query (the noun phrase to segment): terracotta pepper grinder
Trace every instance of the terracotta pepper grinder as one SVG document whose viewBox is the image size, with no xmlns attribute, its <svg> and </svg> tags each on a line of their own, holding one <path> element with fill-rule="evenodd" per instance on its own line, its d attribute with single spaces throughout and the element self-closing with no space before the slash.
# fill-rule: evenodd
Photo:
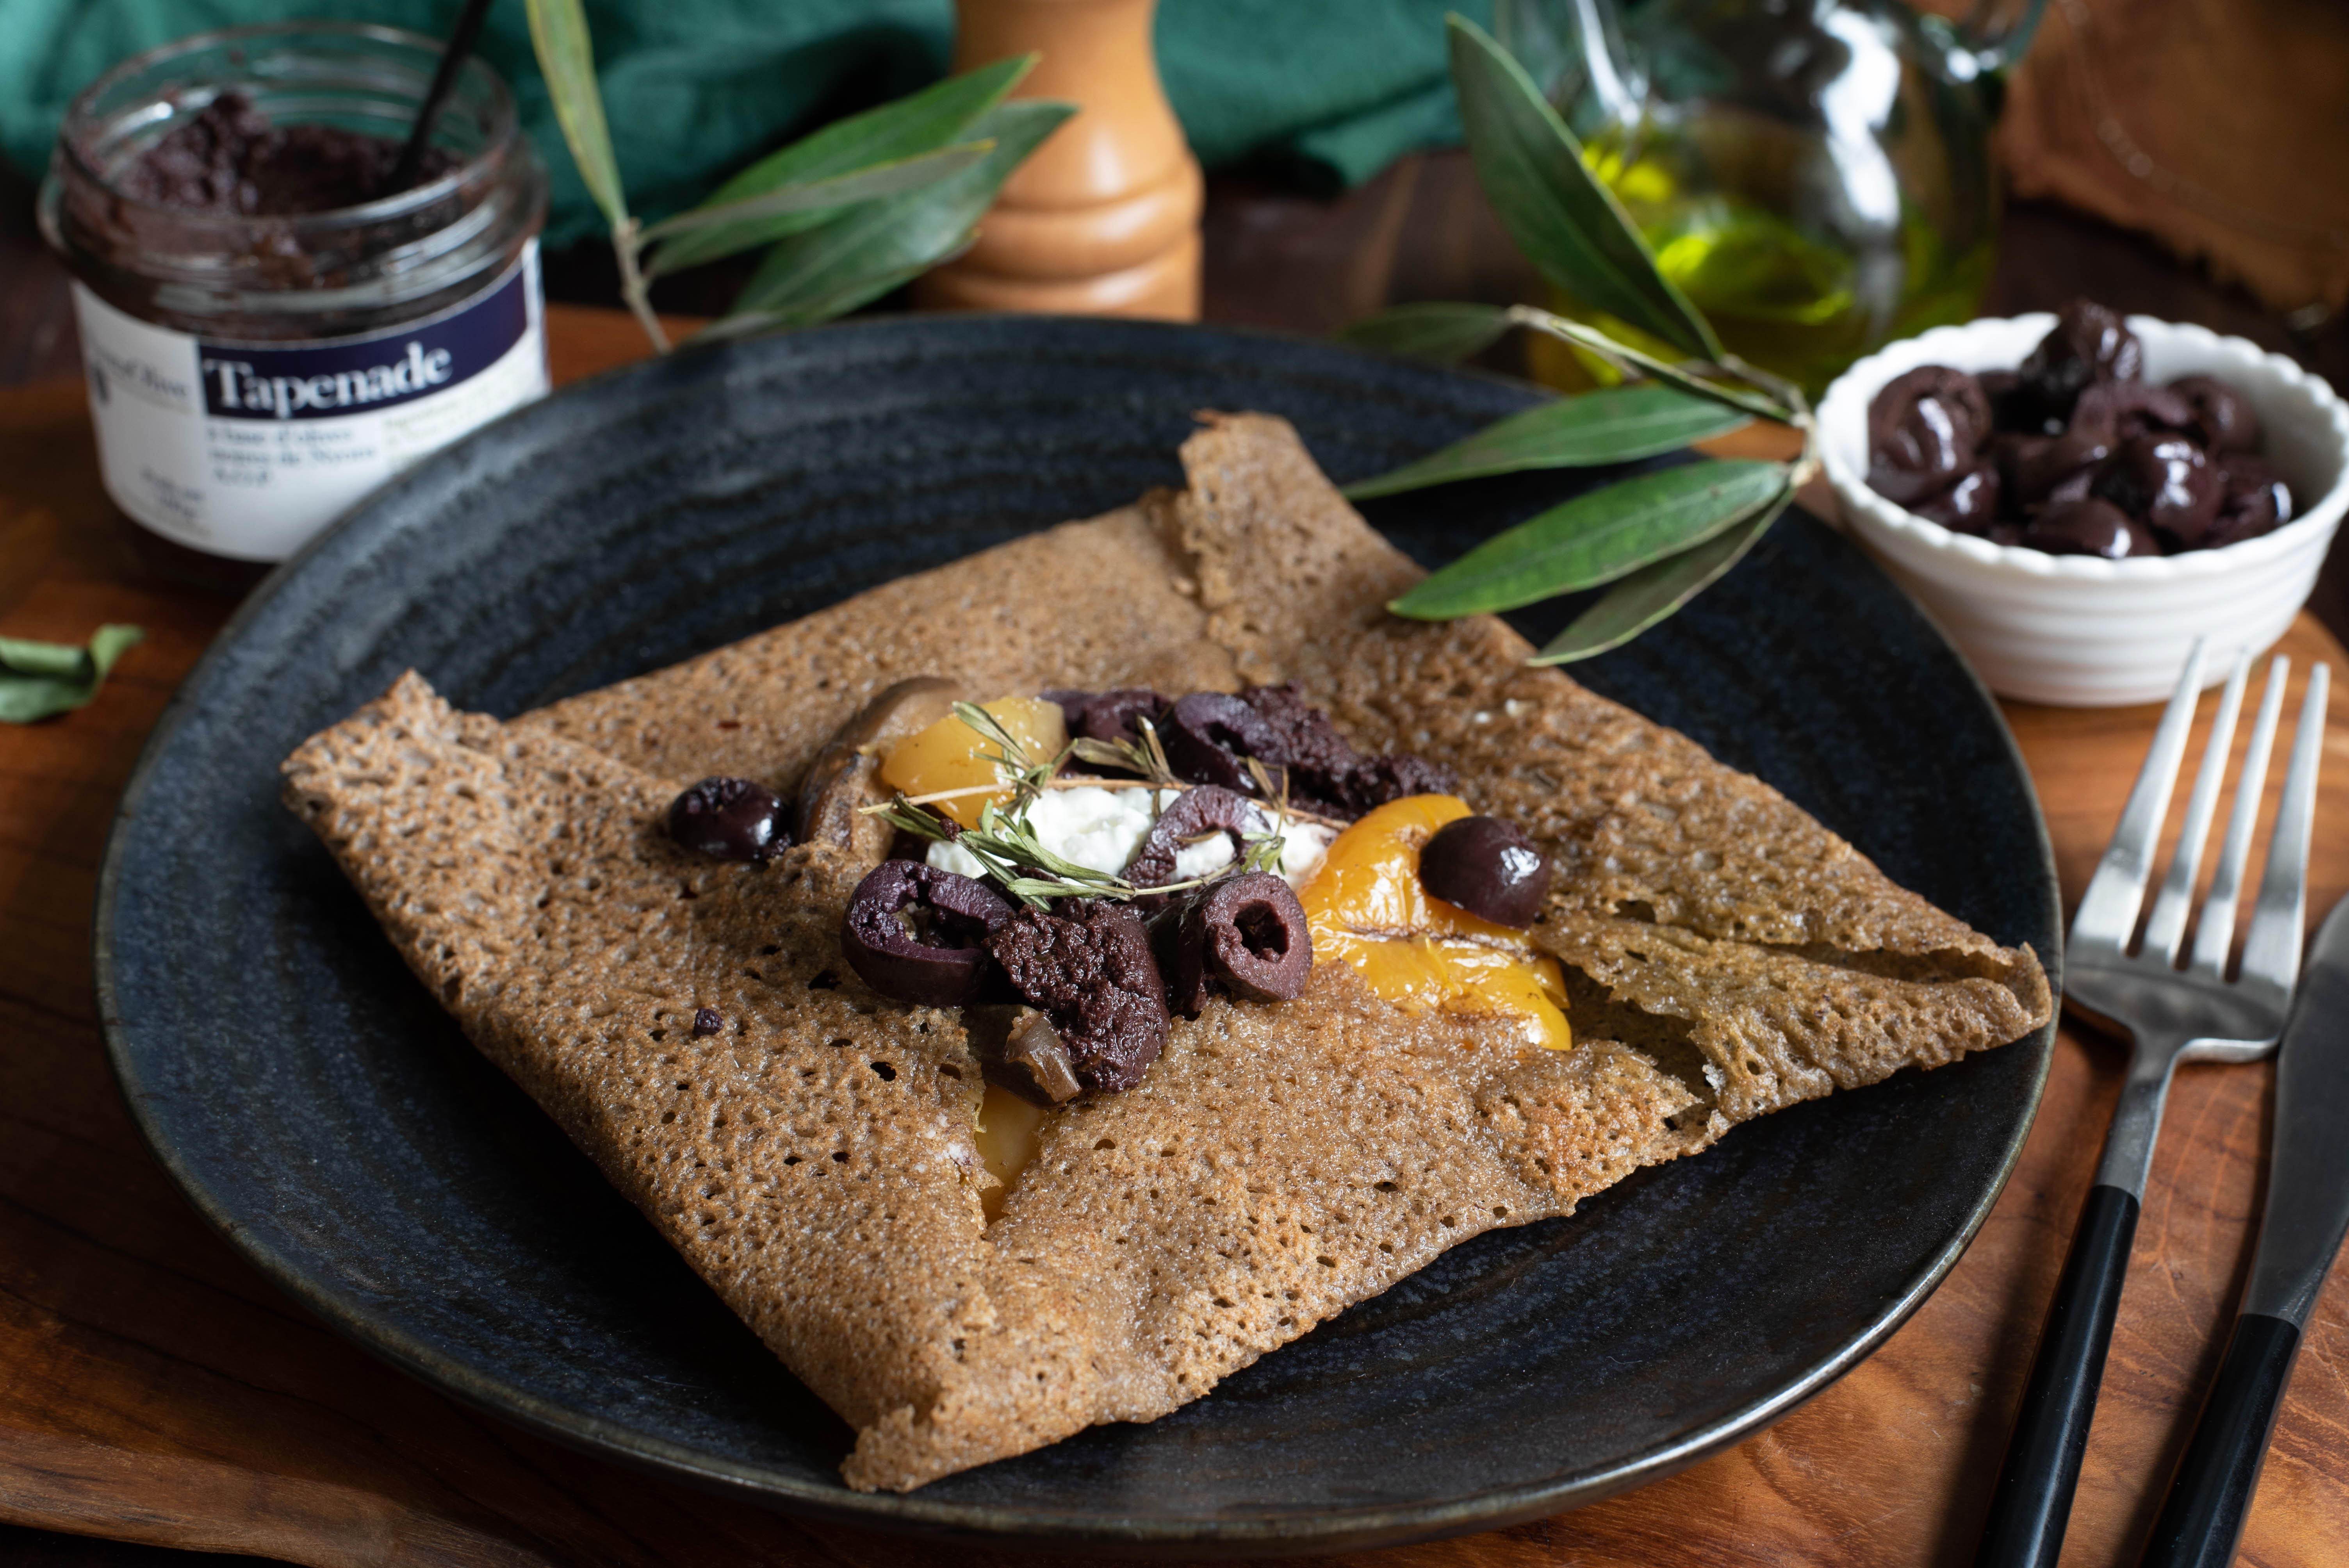
<svg viewBox="0 0 2349 1568">
<path fill-rule="evenodd" d="M 958 71 L 1036 49 L 1042 57 L 1018 93 L 1075 102 L 1081 107 L 1008 181 L 969 252 L 921 280 L 916 297 L 932 307 L 1130 315 L 1190 320 L 1199 316 L 1202 176 L 1160 84 L 1151 34 L 1155 0 L 957 0 L 959 28 L 953 66 Z"/>
</svg>

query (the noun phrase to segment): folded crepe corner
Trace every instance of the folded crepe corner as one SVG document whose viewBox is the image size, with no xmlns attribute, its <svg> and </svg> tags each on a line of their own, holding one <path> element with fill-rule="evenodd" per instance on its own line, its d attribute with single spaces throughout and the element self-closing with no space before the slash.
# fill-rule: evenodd
<svg viewBox="0 0 2349 1568">
<path fill-rule="evenodd" d="M 1774 790 L 1555 671 L 1525 666 L 1527 646 L 1497 621 L 1404 624 L 1381 609 L 1418 572 L 1358 518 L 1278 418 L 1214 415 L 1183 449 L 1190 487 L 903 580 L 694 661 L 505 722 L 451 709 L 415 674 L 287 759 L 285 797 L 332 851 L 416 974 L 793 1371 L 858 1430 L 842 1473 L 854 1488 L 901 1490 L 1055 1441 L 1097 1421 L 1152 1419 L 1481 1231 L 1558 1215 L 1638 1168 L 1699 1150 L 1753 1115 L 2020 1037 L 2046 1020 L 2051 1000 L 2041 967 L 1910 894 Z M 1535 938 L 1568 965 L 1575 1047 L 1529 1054 L 1497 1026 L 1392 1008 L 1340 965 L 1319 967 L 1302 998 L 1273 1006 L 1219 1000 L 1174 1031 L 1141 1088 L 1050 1113 L 1036 1155 L 989 1225 L 972 1134 L 982 1078 L 957 1015 L 881 999 L 841 961 L 836 933 L 863 865 L 830 847 L 797 847 L 762 869 L 688 854 L 660 830 L 667 804 L 693 778 L 731 772 L 786 791 L 830 733 L 888 683 L 928 673 L 992 692 L 1144 685 L 1182 691 L 1293 677 L 1365 749 L 1409 748 L 1457 768 L 1473 805 L 1526 825 L 1556 856 L 1559 883 Z M 1100 614 L 1075 634 L 1049 605 L 1075 593 Z"/>
</svg>

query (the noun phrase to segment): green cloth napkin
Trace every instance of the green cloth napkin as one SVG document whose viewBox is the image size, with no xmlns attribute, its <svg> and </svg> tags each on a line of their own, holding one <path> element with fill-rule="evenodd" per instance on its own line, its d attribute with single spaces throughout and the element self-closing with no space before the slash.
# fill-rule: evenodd
<svg viewBox="0 0 2349 1568">
<path fill-rule="evenodd" d="M 949 0 L 585 0 L 615 141 L 634 210 L 653 218 L 690 204 L 750 160 L 823 121 L 916 89 L 944 72 L 954 26 Z M 1194 148 L 1209 168 L 1257 160 L 1287 164 L 1335 187 L 1364 181 L 1403 152 L 1461 139 L 1447 79 L 1444 13 L 1455 8 L 1488 21 L 1492 0 L 1161 0 L 1156 32 L 1163 77 Z M 45 167 L 63 109 L 79 89 L 123 57 L 208 28 L 265 21 L 326 17 L 379 22 L 444 35 L 460 0 L 0 0 L 0 150 L 36 178 Z M 558 246 L 600 232 L 601 222 L 564 150 L 530 49 L 523 0 L 503 0 L 492 9 L 481 50 L 515 90 L 524 123 L 554 177 L 546 242 Z"/>
</svg>

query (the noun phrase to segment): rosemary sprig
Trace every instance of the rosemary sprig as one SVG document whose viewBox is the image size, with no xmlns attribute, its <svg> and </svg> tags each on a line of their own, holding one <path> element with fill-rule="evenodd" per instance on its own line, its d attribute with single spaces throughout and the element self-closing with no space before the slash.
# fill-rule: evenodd
<svg viewBox="0 0 2349 1568">
<path fill-rule="evenodd" d="M 1046 788 L 1050 787 L 1075 748 L 1073 743 L 1048 762 L 1039 763 L 1030 758 L 1024 744 L 987 710 L 974 704 L 957 701 L 951 709 L 962 722 L 997 749 L 978 751 L 978 758 L 994 763 L 1011 790 L 1014 810 L 1022 811 Z"/>
<path fill-rule="evenodd" d="M 1249 757 L 1244 760 L 1262 799 L 1270 809 L 1270 823 L 1265 834 L 1246 836 L 1242 859 L 1248 869 L 1278 872 L 1284 854 L 1286 827 L 1291 812 L 1288 796 L 1288 772 L 1285 767 L 1281 769 L 1277 789 L 1268 769 L 1257 758 Z"/>
<path fill-rule="evenodd" d="M 1156 792 L 1180 792 L 1201 787 L 1180 779 L 1168 782 L 1143 779 L 1056 775 L 1045 782 L 1042 788 L 1049 790 L 1095 789 L 1106 790 L 1147 789 Z M 942 801 L 999 794 L 1007 786 L 999 783 L 960 787 L 902 798 L 906 805 L 924 808 Z M 1287 804 L 1281 815 L 1296 820 L 1341 830 L 1351 823 L 1346 821 Z M 857 810 L 865 815 L 882 815 L 892 810 L 892 803 L 860 806 Z M 1255 802 L 1268 808 L 1275 802 L 1267 800 Z"/>
<path fill-rule="evenodd" d="M 1025 772 L 1031 767 L 1023 746 L 994 716 L 979 706 L 965 701 L 957 701 L 952 706 L 953 713 L 984 739 L 999 748 L 998 753 L 990 758 L 1009 771 Z"/>
<path fill-rule="evenodd" d="M 1097 767 L 1109 767 L 1143 775 L 1143 780 L 1154 788 L 1183 789 L 1190 787 L 1174 775 L 1154 724 L 1147 717 L 1136 717 L 1141 740 L 1103 742 L 1083 738 L 1071 743 L 1071 750 L 1079 759 Z"/>
<path fill-rule="evenodd" d="M 988 878 L 1021 903 L 1040 910 L 1058 898 L 1103 898 L 1118 902 L 1189 891 L 1230 875 L 1278 869 L 1286 844 L 1281 830 L 1286 816 L 1277 810 L 1269 832 L 1247 837 L 1235 860 L 1206 876 L 1141 888 L 1123 878 L 1071 862 L 1044 847 L 1027 820 L 1024 804 L 1009 813 L 991 802 L 981 808 L 979 826 L 968 830 L 926 810 L 901 793 L 886 803 L 860 809 L 926 841 L 951 841 L 977 860 Z"/>
<path fill-rule="evenodd" d="M 957 841 L 966 831 L 950 818 L 923 809 L 922 803 L 910 799 L 900 791 L 889 802 L 858 808 L 860 814 L 876 816 L 895 829 L 928 841 Z"/>
</svg>

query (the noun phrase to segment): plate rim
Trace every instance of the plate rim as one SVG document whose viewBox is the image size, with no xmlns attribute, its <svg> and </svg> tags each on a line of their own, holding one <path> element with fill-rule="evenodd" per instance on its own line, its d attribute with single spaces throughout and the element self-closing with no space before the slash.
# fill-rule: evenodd
<svg viewBox="0 0 2349 1568">
<path fill-rule="evenodd" d="M 737 1462 L 532 1394 L 435 1351 L 417 1336 L 327 1291 L 251 1230 L 185 1161 L 150 1113 L 151 1092 L 138 1081 L 119 1001 L 112 929 L 128 867 L 129 829 L 161 758 L 194 712 L 188 695 L 230 658 L 233 646 L 312 560 L 337 546 L 367 513 L 490 434 L 526 418 L 553 400 L 661 376 L 678 361 L 660 356 L 616 366 L 568 384 L 462 437 L 357 502 L 251 590 L 175 687 L 140 748 L 109 824 L 92 913 L 93 974 L 108 1068 L 141 1140 L 182 1198 L 244 1260 L 344 1339 L 465 1404 L 589 1456 L 788 1513 L 902 1534 L 1063 1550 L 1113 1547 L 1164 1555 L 1240 1555 L 1270 1548 L 1318 1553 L 1399 1545 L 1551 1517 L 1661 1479 L 1752 1437 L 1829 1387 L 1888 1340 L 1939 1287 L 1973 1241 L 2011 1180 L 2044 1099 L 2060 1009 L 2039 1030 L 2000 1049 L 2028 1049 L 2037 1057 L 2025 1104 L 1990 1181 L 1958 1228 L 1903 1292 L 1820 1366 L 1698 1429 L 1569 1480 L 1520 1484 L 1431 1502 L 1351 1506 L 1236 1519 L 1077 1518 L 1009 1505 L 942 1502 L 915 1492 L 859 1492 Z M 973 312 L 949 315 L 864 317 L 828 323 L 787 335 L 916 333 L 1026 323 L 1162 332 L 1172 337 L 1246 338 L 1414 366 L 1548 397 L 1553 389 L 1483 369 L 1441 366 L 1309 335 L 1258 327 Z M 2044 812 L 2019 744 L 1992 695 L 1939 624 L 1918 608 L 1918 618 L 1942 644 L 1992 723 L 2026 800 L 2055 952 L 2039 954 L 2054 995 L 2061 995 L 2062 894 Z M 694 350 L 695 356 L 734 357 L 767 340 L 753 339 Z"/>
</svg>

